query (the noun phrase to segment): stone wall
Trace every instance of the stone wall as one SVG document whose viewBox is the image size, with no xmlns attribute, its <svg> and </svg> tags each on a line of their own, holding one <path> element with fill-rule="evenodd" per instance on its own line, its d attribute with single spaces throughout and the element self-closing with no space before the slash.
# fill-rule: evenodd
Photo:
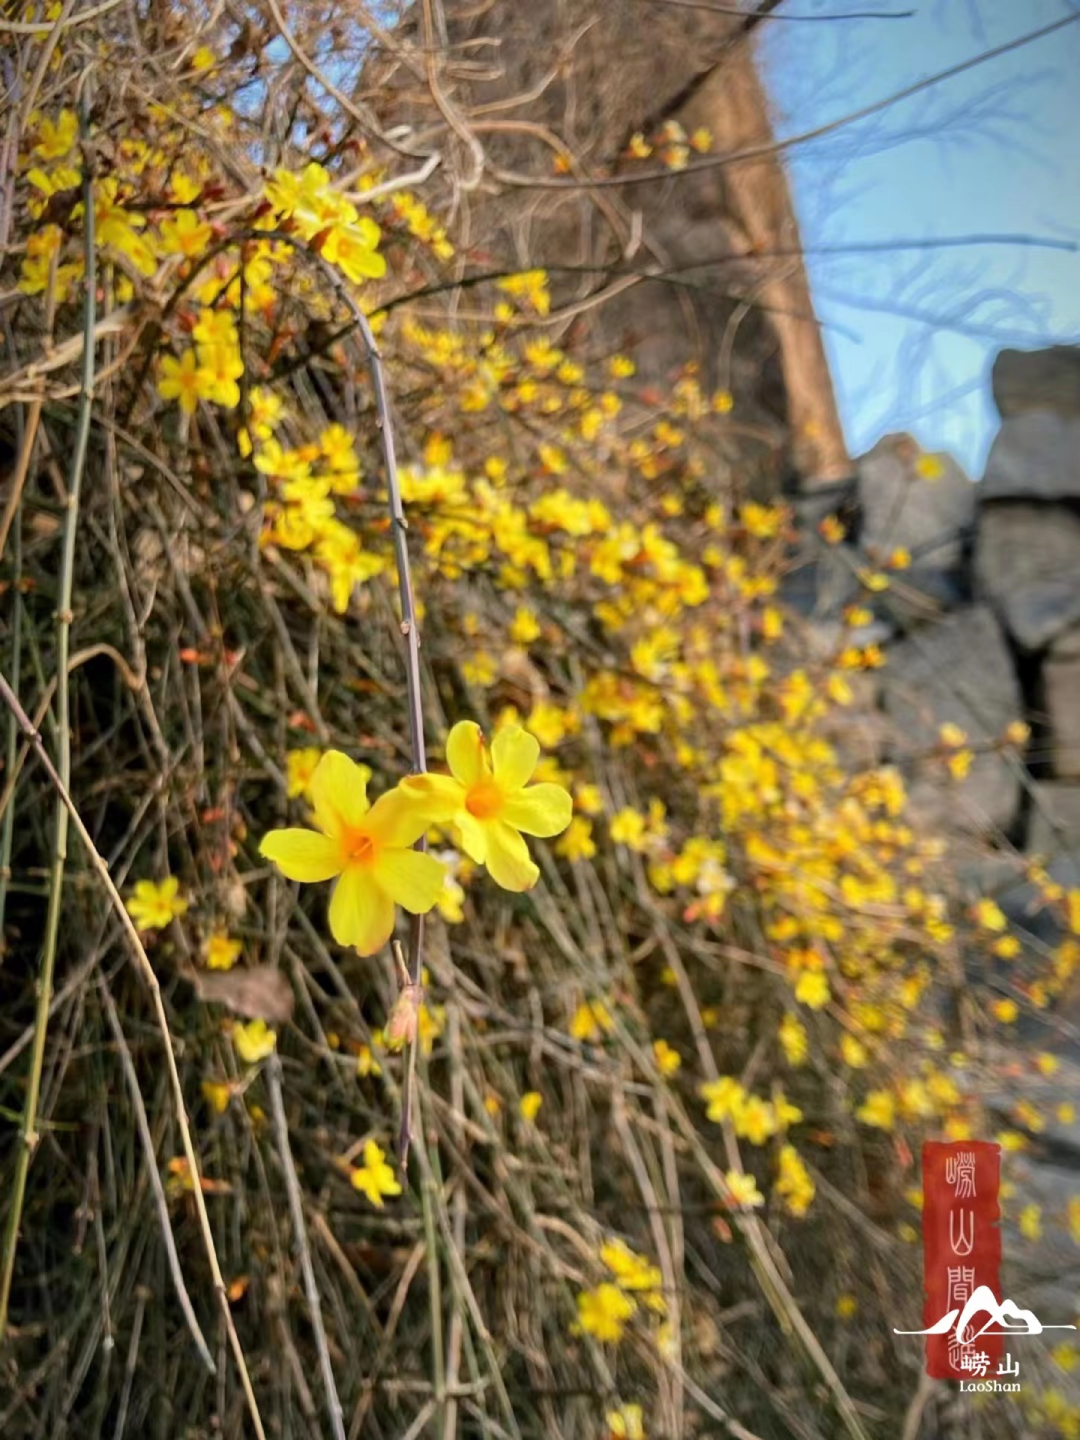
<svg viewBox="0 0 1080 1440">
<path fill-rule="evenodd" d="M 949 865 L 966 899 L 992 895 L 1032 952 L 1045 955 L 1064 938 L 1063 928 L 1024 873 L 1036 859 L 1064 888 L 1080 887 L 1080 347 L 1001 352 L 993 368 L 992 386 L 1001 421 L 981 482 L 973 483 L 947 458 L 925 456 L 908 436 L 888 436 L 856 464 L 857 475 L 845 484 L 795 498 L 801 537 L 786 594 L 824 654 L 845 643 L 881 645 L 884 668 L 860 673 L 859 702 L 839 738 L 853 764 L 895 763 L 906 773 L 915 814 L 949 838 Z M 1005 1222 L 1003 1286 L 1048 1323 L 1070 1323 L 1080 1312 L 1080 1253 L 1068 1233 L 1069 1204 L 1080 1192 L 1080 1120 L 1058 1107 L 1080 1095 L 1080 993 L 1072 993 L 1047 1012 L 1024 1006 L 1008 1047 L 981 1053 L 996 1088 L 991 1107 L 1001 1128 L 1028 1131 L 1016 1108 L 1023 1101 L 1041 1117 L 1024 1153 L 1008 1155 L 1008 1177 L 1025 1203 L 1039 1204 L 1045 1221 L 1039 1241 L 1021 1238 L 1012 1222 Z M 950 777 L 941 726 L 958 726 L 974 756 L 963 778 Z M 830 516 L 846 526 L 846 542 L 831 546 L 818 527 Z M 872 616 L 855 634 L 844 622 L 844 608 L 856 604 Z M 859 570 L 888 574 L 889 589 L 876 592 L 860 584 Z M 1006 962 L 989 978 L 975 960 L 982 980 L 1000 981 L 1005 995 L 1017 972 Z M 1021 721 L 1030 729 L 1028 740 L 1010 744 L 1008 729 Z M 1033 1057 L 1051 1051 L 1057 1068 L 1048 1075 Z M 899 570 L 887 564 L 898 550 L 911 563 Z"/>
<path fill-rule="evenodd" d="M 873 616 L 849 641 L 883 646 L 888 662 L 866 696 L 874 745 L 909 772 L 915 808 L 959 836 L 976 837 L 999 849 L 1042 854 L 1051 859 L 1080 847 L 1080 347 L 1031 352 L 1002 351 L 993 367 L 993 394 L 1002 419 L 981 482 L 972 483 L 949 457 L 928 456 L 906 435 L 889 435 L 856 464 L 856 476 L 844 484 L 795 497 L 802 541 L 787 583 L 787 598 L 805 617 L 818 644 L 833 647 L 846 632 L 843 612 L 857 601 Z M 943 782 L 941 726 L 957 726 L 975 754 L 967 775 L 946 787 Z M 845 541 L 830 546 L 820 523 L 832 516 L 845 525 Z M 889 576 L 887 590 L 867 590 L 859 577 L 869 570 Z M 1019 721 L 1028 724 L 1031 738 L 1018 749 L 1007 731 Z"/>
</svg>

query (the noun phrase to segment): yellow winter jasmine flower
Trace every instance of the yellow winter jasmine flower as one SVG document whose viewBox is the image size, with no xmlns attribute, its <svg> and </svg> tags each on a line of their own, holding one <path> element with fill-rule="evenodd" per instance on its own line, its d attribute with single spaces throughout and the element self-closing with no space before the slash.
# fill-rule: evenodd
<svg viewBox="0 0 1080 1440">
<path fill-rule="evenodd" d="M 744 1101 L 734 1115 L 734 1123 L 737 1136 L 748 1139 L 753 1145 L 761 1145 L 778 1130 L 777 1119 L 772 1105 L 757 1096 L 750 1095 Z"/>
<path fill-rule="evenodd" d="M 608 1427 L 608 1440 L 646 1440 L 641 1405 L 630 1404 L 608 1412 L 604 1418 Z"/>
<path fill-rule="evenodd" d="M 591 823 L 584 816 L 574 816 L 556 847 L 557 853 L 572 861 L 587 860 L 593 858 L 596 853 L 596 847 L 592 837 Z"/>
<path fill-rule="evenodd" d="M 250 391 L 249 398 L 250 413 L 249 422 L 251 434 L 260 441 L 270 440 L 274 426 L 283 418 L 284 404 L 280 397 L 267 388 L 257 386 Z"/>
<path fill-rule="evenodd" d="M 385 1153 L 373 1139 L 365 1143 L 363 1152 L 364 1166 L 354 1168 L 351 1174 L 351 1184 L 359 1191 L 376 1207 L 383 1208 L 383 1196 L 396 1196 L 401 1194 L 401 1187 L 391 1166 L 386 1162 Z"/>
<path fill-rule="evenodd" d="M 888 1130 L 893 1128 L 896 1108 L 894 1096 L 886 1090 L 874 1090 L 869 1093 L 865 1102 L 856 1112 L 856 1118 L 867 1125 Z"/>
<path fill-rule="evenodd" d="M 316 747 L 305 747 L 288 753 L 286 758 L 287 770 L 287 794 L 289 798 L 298 798 L 306 793 L 322 755 L 322 751 Z M 364 766 L 358 766 L 362 771 L 368 768 Z M 370 779 L 370 770 L 366 778 Z"/>
<path fill-rule="evenodd" d="M 158 393 L 164 400 L 177 399 L 184 414 L 193 415 L 201 398 L 209 398 L 208 391 L 212 383 L 212 378 L 204 368 L 200 366 L 194 350 L 189 348 L 177 359 L 166 354 L 160 358 L 161 377 L 158 382 Z"/>
<path fill-rule="evenodd" d="M 801 1122 L 803 1118 L 803 1113 L 801 1109 L 788 1101 L 780 1089 L 776 1089 L 774 1093 L 773 1106 L 778 1130 L 782 1132 L 790 1126 Z"/>
<path fill-rule="evenodd" d="M 921 479 L 931 481 L 938 479 L 944 472 L 944 466 L 940 457 L 935 454 L 924 452 L 917 458 L 915 466 L 916 473 Z"/>
<path fill-rule="evenodd" d="M 792 1145 L 786 1144 L 781 1147 L 779 1158 L 779 1173 L 773 1189 L 782 1197 L 789 1212 L 798 1217 L 805 1215 L 816 1193 L 815 1185 L 798 1153 Z"/>
<path fill-rule="evenodd" d="M 1008 922 L 1006 916 L 996 902 L 988 898 L 983 898 L 976 903 L 973 908 L 973 916 L 979 926 L 994 933 L 1000 933 L 1006 929 Z"/>
<path fill-rule="evenodd" d="M 239 1056 L 245 1063 L 254 1064 L 270 1055 L 276 1047 L 276 1033 L 261 1019 L 254 1019 L 244 1023 L 233 1024 L 232 1033 L 233 1042 Z"/>
<path fill-rule="evenodd" d="M 1018 1215 L 1018 1227 L 1025 1238 L 1034 1242 L 1039 1240 L 1042 1234 L 1041 1217 L 1041 1208 L 1036 1204 L 1032 1203 L 1024 1207 Z"/>
<path fill-rule="evenodd" d="M 363 1078 L 370 1076 L 377 1077 L 382 1074 L 382 1069 L 375 1057 L 371 1046 L 362 1043 L 358 1048 L 356 1056 L 356 1072 L 358 1077 Z"/>
<path fill-rule="evenodd" d="M 819 970 L 806 970 L 800 976 L 795 988 L 795 999 L 815 1010 L 820 1009 L 828 1003 L 831 997 L 827 977 Z"/>
<path fill-rule="evenodd" d="M 215 1114 L 222 1115 L 227 1108 L 232 1094 L 232 1087 L 228 1081 L 203 1080 L 200 1087 L 201 1092 Z"/>
<path fill-rule="evenodd" d="M 212 226 L 207 221 L 202 221 L 194 210 L 184 208 L 162 221 L 159 228 L 162 249 L 165 254 L 178 254 L 188 258 L 201 254 L 208 246 L 213 236 Z"/>
<path fill-rule="evenodd" d="M 580 1003 L 570 1023 L 570 1034 L 575 1040 L 595 1044 L 600 1043 L 605 1035 L 613 1033 L 615 1024 L 607 1005 L 599 999 Z"/>
<path fill-rule="evenodd" d="M 352 435 L 341 423 L 334 423 L 321 432 L 319 442 L 321 456 L 327 461 L 331 470 L 339 473 L 357 470 L 357 459 Z"/>
<path fill-rule="evenodd" d="M 622 1338 L 626 1323 L 636 1312 L 636 1302 L 617 1286 L 605 1281 L 593 1290 L 581 1292 L 577 1298 L 579 1322 L 580 1329 L 603 1343 L 616 1343 Z"/>
<path fill-rule="evenodd" d="M 49 116 L 42 117 L 37 123 L 37 140 L 33 147 L 33 153 L 45 160 L 65 158 L 73 148 L 78 137 L 78 119 L 74 111 L 65 109 L 61 111 L 55 123 Z"/>
<path fill-rule="evenodd" d="M 223 347 L 235 350 L 239 345 L 239 337 L 235 319 L 229 310 L 217 310 L 210 308 L 202 308 L 193 330 L 193 338 L 200 347 Z"/>
<path fill-rule="evenodd" d="M 399 786 L 372 804 L 367 799 L 365 770 L 339 751 L 329 751 L 321 758 L 308 787 L 317 831 L 296 828 L 274 831 L 264 837 L 259 852 L 275 863 L 287 878 L 307 883 L 337 879 L 328 911 L 331 933 L 338 944 L 354 946 L 361 955 L 372 955 L 388 941 L 393 931 L 395 903 L 412 913 L 427 913 L 438 900 L 446 872 L 439 860 L 411 848 L 427 828 L 430 819 Z"/>
<path fill-rule="evenodd" d="M 336 266 L 352 281 L 357 284 L 366 279 L 383 277 L 386 272 L 386 259 L 376 250 L 380 237 L 379 227 L 369 217 L 360 217 L 354 224 L 333 226 L 321 248 L 323 257 Z"/>
<path fill-rule="evenodd" d="M 182 916 L 188 908 L 188 901 L 179 896 L 179 881 L 174 877 L 169 877 L 159 883 L 147 880 L 137 882 L 133 893 L 126 903 L 126 908 L 140 930 L 162 929 L 168 926 L 174 918 Z"/>
<path fill-rule="evenodd" d="M 522 1118 L 528 1122 L 534 1121 L 543 1103 L 543 1096 L 538 1091 L 529 1091 L 521 1096 L 519 1103 L 519 1112 Z"/>
<path fill-rule="evenodd" d="M 601 814 L 604 807 L 603 796 L 598 786 L 592 783 L 582 783 L 575 788 L 575 801 L 576 807 L 588 816 L 595 816 Z"/>
<path fill-rule="evenodd" d="M 451 729 L 445 749 L 451 775 L 424 774 L 407 777 L 399 788 L 432 823 L 454 823 L 466 854 L 478 864 L 485 864 L 496 883 L 510 891 L 524 891 L 535 885 L 540 873 L 530 856 L 522 834 L 549 837 L 564 831 L 572 820 L 572 799 L 564 787 L 549 783 L 528 785 L 537 765 L 540 744 L 520 726 L 512 723 L 499 731 L 488 748 L 478 724 L 462 720 Z"/>
<path fill-rule="evenodd" d="M 714 1081 L 703 1083 L 699 1088 L 699 1094 L 707 1103 L 706 1115 L 711 1122 L 718 1123 L 734 1116 L 742 1107 L 746 1099 L 746 1092 L 741 1084 L 732 1076 L 722 1076 Z"/>
<path fill-rule="evenodd" d="M 546 316 L 550 309 L 550 297 L 547 287 L 547 272 L 541 269 L 535 269 L 506 277 L 496 282 L 499 289 L 512 296 L 528 303 L 538 315 Z"/>
<path fill-rule="evenodd" d="M 840 1053 L 845 1064 L 852 1068 L 862 1068 L 867 1062 L 867 1049 L 856 1037 L 846 1033 L 841 1037 L 840 1046 Z"/>
<path fill-rule="evenodd" d="M 809 1041 L 805 1028 L 795 1015 L 786 1012 L 779 1027 L 778 1036 L 788 1063 L 797 1066 L 805 1062 L 809 1049 Z"/>
<path fill-rule="evenodd" d="M 676 1073 L 680 1067 L 682 1062 L 679 1053 L 670 1046 L 666 1040 L 659 1039 L 653 1042 L 653 1051 L 658 1070 L 665 1077 L 669 1077 Z"/>
<path fill-rule="evenodd" d="M 224 932 L 216 931 L 209 936 L 204 947 L 204 956 L 208 970 L 227 970 L 232 968 L 242 951 L 242 942 L 232 939 Z"/>
<path fill-rule="evenodd" d="M 628 848 L 637 851 L 644 849 L 646 830 L 646 818 L 631 807 L 625 807 L 610 819 L 609 834 L 614 843 L 624 845 Z"/>
<path fill-rule="evenodd" d="M 619 1238 L 614 1238 L 600 1246 L 599 1256 L 602 1262 L 612 1273 L 619 1285 L 627 1291 L 657 1291 L 662 1285 L 662 1275 L 658 1267 L 652 1264 L 644 1257 L 636 1253 Z"/>
<path fill-rule="evenodd" d="M 519 606 L 509 629 L 511 639 L 518 645 L 526 646 L 536 639 L 541 634 L 541 629 L 534 612 L 527 607 Z"/>
<path fill-rule="evenodd" d="M 754 1177 L 748 1173 L 729 1170 L 724 1177 L 732 1201 L 736 1206 L 751 1208 L 764 1204 L 764 1197 L 758 1188 Z"/>
</svg>

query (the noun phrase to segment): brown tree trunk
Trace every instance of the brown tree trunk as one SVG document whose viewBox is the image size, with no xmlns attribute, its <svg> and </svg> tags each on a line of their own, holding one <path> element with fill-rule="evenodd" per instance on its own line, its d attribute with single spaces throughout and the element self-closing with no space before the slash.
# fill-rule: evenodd
<svg viewBox="0 0 1080 1440">
<path fill-rule="evenodd" d="M 815 314 L 801 248 L 800 233 L 782 160 L 776 153 L 723 167 L 723 221 L 754 260 L 750 273 L 761 277 L 752 287 L 754 299 L 765 308 L 779 342 L 792 438 L 793 460 L 805 483 L 829 483 L 850 475 L 851 467 L 820 330 Z M 765 92 L 755 66 L 751 41 L 747 37 L 735 45 L 694 91 L 676 117 L 689 133 L 701 125 L 712 131 L 714 151 L 722 155 L 773 142 L 774 136 Z"/>
</svg>

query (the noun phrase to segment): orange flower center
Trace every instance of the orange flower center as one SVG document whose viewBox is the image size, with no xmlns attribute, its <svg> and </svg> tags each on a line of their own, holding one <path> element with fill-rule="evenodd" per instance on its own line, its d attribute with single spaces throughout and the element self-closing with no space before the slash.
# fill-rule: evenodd
<svg viewBox="0 0 1080 1440">
<path fill-rule="evenodd" d="M 504 806 L 504 795 L 493 779 L 483 779 L 471 786 L 466 796 L 465 807 L 470 814 L 479 820 L 488 820 L 497 816 Z"/>
<path fill-rule="evenodd" d="M 349 831 L 344 838 L 344 850 L 349 864 L 370 864 L 375 856 L 375 843 L 369 835 L 363 832 Z"/>
</svg>

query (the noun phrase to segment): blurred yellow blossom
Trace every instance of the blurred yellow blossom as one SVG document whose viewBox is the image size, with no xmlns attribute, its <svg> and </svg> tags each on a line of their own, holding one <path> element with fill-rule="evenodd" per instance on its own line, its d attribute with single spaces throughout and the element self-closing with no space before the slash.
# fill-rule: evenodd
<svg viewBox="0 0 1080 1440">
<path fill-rule="evenodd" d="M 363 1147 L 363 1165 L 352 1169 L 350 1177 L 352 1186 L 366 1197 L 375 1207 L 382 1208 L 385 1198 L 401 1195 L 401 1186 L 392 1167 L 386 1162 L 385 1151 L 373 1140 L 368 1140 Z"/>
<path fill-rule="evenodd" d="M 242 1023 L 235 1023 L 232 1028 L 232 1039 L 239 1057 L 247 1064 L 257 1063 L 271 1054 L 276 1047 L 277 1040 L 276 1033 L 261 1019 L 255 1019 Z"/>
<path fill-rule="evenodd" d="M 317 747 L 306 747 L 301 749 L 290 751 L 286 757 L 287 773 L 287 794 L 289 798 L 296 798 L 306 793 L 321 757 L 322 752 Z M 368 768 L 357 766 L 361 770 Z M 371 778 L 369 769 L 367 778 Z"/>
<path fill-rule="evenodd" d="M 577 1297 L 578 1321 L 581 1330 L 603 1343 L 616 1343 L 622 1339 L 626 1324 L 635 1313 L 637 1308 L 636 1302 L 614 1283 L 603 1282 L 594 1289 L 581 1292 Z"/>
<path fill-rule="evenodd" d="M 162 929 L 168 926 L 173 919 L 183 916 L 188 908 L 188 901 L 179 895 L 179 881 L 174 877 L 169 877 L 160 882 L 145 880 L 137 882 L 131 895 L 126 902 L 128 912 L 140 930 Z"/>
<path fill-rule="evenodd" d="M 542 1095 L 536 1091 L 528 1091 L 522 1095 L 519 1104 L 519 1113 L 524 1120 L 528 1122 L 534 1121 L 543 1103 Z"/>
</svg>

